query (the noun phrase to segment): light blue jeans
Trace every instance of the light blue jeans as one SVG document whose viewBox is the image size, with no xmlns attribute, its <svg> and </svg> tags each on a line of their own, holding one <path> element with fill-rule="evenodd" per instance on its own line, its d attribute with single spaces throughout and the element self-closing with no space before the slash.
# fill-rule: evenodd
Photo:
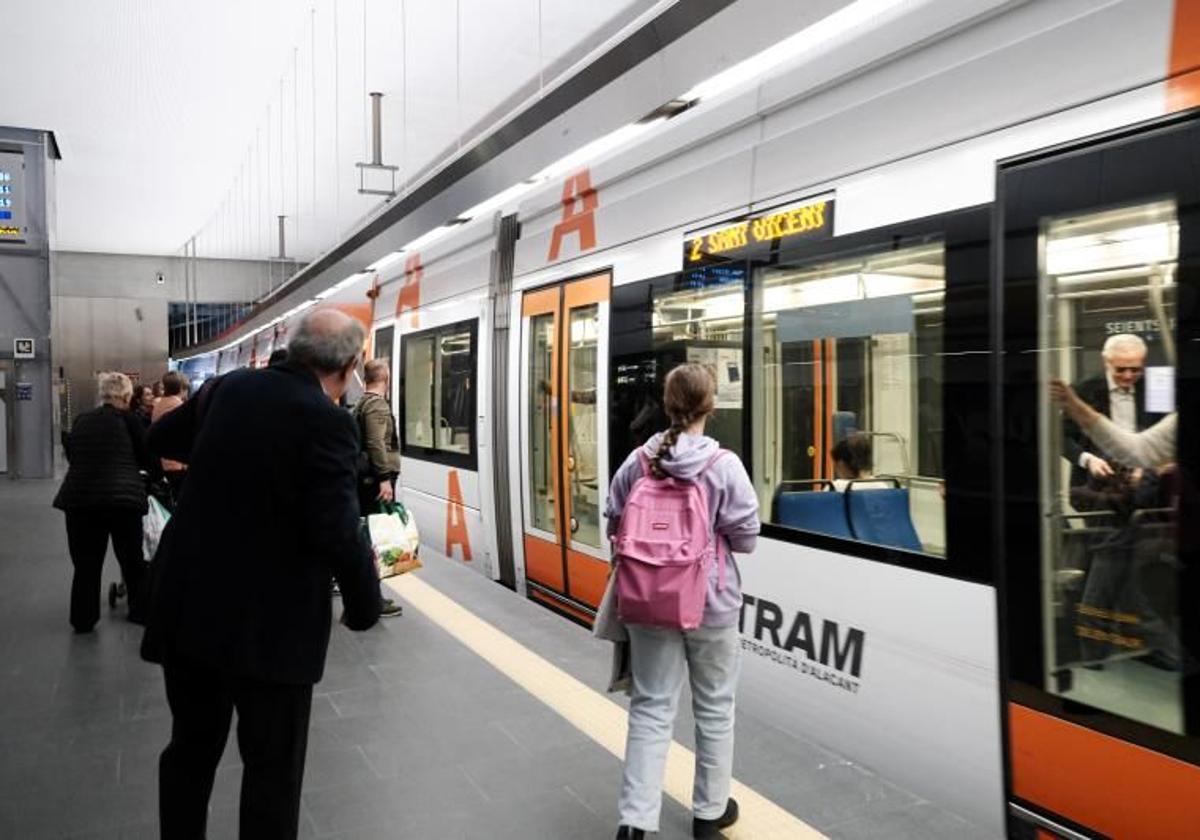
<svg viewBox="0 0 1200 840">
<path fill-rule="evenodd" d="M 632 686 L 623 780 L 619 803 L 620 824 L 657 833 L 659 826 L 665 765 L 685 672 L 690 679 L 695 723 L 696 761 L 693 795 L 694 816 L 714 820 L 724 814 L 729 796 L 734 742 L 735 694 L 739 671 L 740 640 L 737 627 L 702 627 L 691 632 L 644 626 L 628 626 L 631 645 Z"/>
</svg>

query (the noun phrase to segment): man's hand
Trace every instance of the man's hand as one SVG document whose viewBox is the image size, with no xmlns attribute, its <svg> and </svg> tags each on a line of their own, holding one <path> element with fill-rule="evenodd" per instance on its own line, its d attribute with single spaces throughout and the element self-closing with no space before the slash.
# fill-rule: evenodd
<svg viewBox="0 0 1200 840">
<path fill-rule="evenodd" d="M 386 502 L 390 502 L 394 500 L 394 492 L 391 481 L 380 481 L 379 493 L 378 496 L 379 500 Z"/>
<path fill-rule="evenodd" d="M 1091 453 L 1085 453 L 1084 458 L 1085 466 L 1092 478 L 1101 479 L 1110 477 L 1115 474 L 1113 468 L 1103 459 Z"/>
</svg>

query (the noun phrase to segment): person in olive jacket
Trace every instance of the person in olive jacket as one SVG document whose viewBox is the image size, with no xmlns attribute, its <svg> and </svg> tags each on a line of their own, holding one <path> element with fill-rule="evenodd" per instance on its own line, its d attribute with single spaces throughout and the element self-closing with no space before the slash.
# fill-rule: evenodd
<svg viewBox="0 0 1200 840">
<path fill-rule="evenodd" d="M 99 618 L 102 569 L 110 537 L 129 594 L 129 620 L 139 623 L 144 622 L 145 572 L 142 545 L 142 518 L 147 511 L 147 494 L 142 471 L 150 463 L 144 444 L 145 429 L 129 409 L 133 390 L 129 377 L 113 371 L 99 375 L 100 407 L 78 416 L 64 442 L 69 469 L 53 504 L 65 512 L 69 552 L 75 569 L 71 590 L 70 621 L 77 633 L 91 632 Z"/>
</svg>

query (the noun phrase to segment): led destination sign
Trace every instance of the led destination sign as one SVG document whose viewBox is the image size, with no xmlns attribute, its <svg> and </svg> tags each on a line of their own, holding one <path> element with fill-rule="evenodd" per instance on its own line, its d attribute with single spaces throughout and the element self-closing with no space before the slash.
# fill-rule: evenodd
<svg viewBox="0 0 1200 840">
<path fill-rule="evenodd" d="M 691 235 L 687 241 L 686 263 L 696 263 L 704 261 L 706 257 L 721 257 L 744 256 L 784 240 L 825 238 L 831 235 L 833 217 L 834 201 L 830 199 L 787 208 L 744 220 L 710 231 Z"/>
</svg>

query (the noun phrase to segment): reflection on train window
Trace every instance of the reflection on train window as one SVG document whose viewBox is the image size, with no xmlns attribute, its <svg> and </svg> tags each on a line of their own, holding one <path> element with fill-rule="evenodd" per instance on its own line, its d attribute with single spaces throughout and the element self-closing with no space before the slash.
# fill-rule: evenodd
<svg viewBox="0 0 1200 840">
<path fill-rule="evenodd" d="M 599 323 L 599 305 L 592 304 L 570 310 L 568 322 L 568 402 L 569 418 L 568 441 L 568 472 L 570 483 L 571 520 L 572 540 L 598 549 L 601 545 L 598 455 L 597 378 Z"/>
<path fill-rule="evenodd" d="M 388 363 L 389 369 L 393 374 L 392 367 L 392 359 L 394 336 L 394 327 L 390 326 L 376 330 L 374 337 L 372 351 L 372 357 L 376 359 L 385 359 Z"/>
<path fill-rule="evenodd" d="M 434 444 L 432 417 L 432 385 L 434 374 L 433 352 L 434 336 L 403 336 L 405 372 L 404 401 L 404 442 L 406 446 L 432 448 Z"/>
<path fill-rule="evenodd" d="M 435 402 L 440 408 L 437 449 L 449 452 L 469 453 L 473 424 L 472 420 L 471 379 L 473 371 L 472 336 L 469 327 L 457 327 L 438 336 L 438 361 L 439 375 L 436 380 Z"/>
<path fill-rule="evenodd" d="M 1175 732 L 1183 733 L 1180 627 L 1176 528 L 1177 492 L 1174 421 L 1177 224 L 1174 202 L 1162 202 L 1048 220 L 1043 225 L 1040 335 L 1043 380 L 1057 378 L 1072 383 L 1079 397 L 1095 410 L 1081 425 L 1059 415 L 1044 391 L 1041 400 L 1041 490 L 1044 526 L 1042 535 L 1046 606 L 1047 688 L 1072 700 Z"/>
<path fill-rule="evenodd" d="M 679 288 L 655 297 L 652 312 L 653 346 L 661 378 L 674 367 L 685 362 L 697 362 L 706 365 L 714 375 L 717 385 L 716 408 L 706 424 L 706 434 L 718 440 L 723 447 L 741 455 L 742 451 L 744 401 L 741 370 L 744 356 L 744 304 L 745 270 L 739 266 L 715 266 L 686 273 L 682 276 Z M 665 428 L 668 422 L 663 415 L 661 427 Z"/>
<path fill-rule="evenodd" d="M 911 247 L 828 262 L 779 265 L 758 270 L 755 286 L 753 353 L 756 360 L 754 405 L 755 474 L 761 507 L 775 524 L 911 551 L 945 556 L 945 533 L 941 454 L 942 443 L 941 360 L 944 283 L 943 245 L 936 241 Z"/>
<path fill-rule="evenodd" d="M 475 372 L 476 321 L 474 320 L 401 336 L 401 353 L 404 363 L 402 387 L 404 412 L 401 442 L 402 452 L 407 456 L 474 468 L 475 438 L 473 379 Z"/>
<path fill-rule="evenodd" d="M 556 315 L 549 313 L 532 316 L 530 324 L 529 417 L 530 429 L 529 433 L 531 490 L 530 509 L 532 526 L 552 534 L 556 532 L 556 506 L 554 448 L 555 417 L 555 348 Z"/>
</svg>

